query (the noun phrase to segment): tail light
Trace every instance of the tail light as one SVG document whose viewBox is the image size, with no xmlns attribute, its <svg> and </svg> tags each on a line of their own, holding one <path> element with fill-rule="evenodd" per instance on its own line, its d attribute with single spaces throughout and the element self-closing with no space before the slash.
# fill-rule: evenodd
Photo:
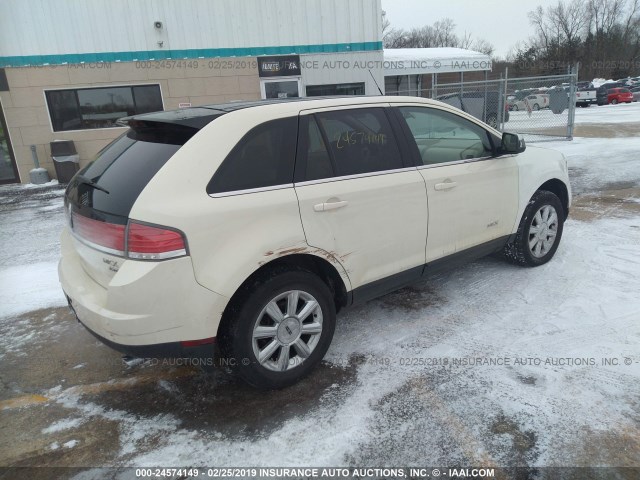
<svg viewBox="0 0 640 480">
<path fill-rule="evenodd" d="M 178 257 L 186 255 L 186 247 L 184 238 L 181 232 L 160 227 L 137 223 L 130 221 L 128 226 L 127 247 L 127 253 L 129 258 L 137 259 L 158 260 Z"/>
<path fill-rule="evenodd" d="M 72 222 L 72 230 L 76 236 L 80 238 L 85 243 L 94 248 L 114 255 L 125 256 L 125 234 L 126 226 L 104 222 L 79 215 L 74 212 L 71 214 Z"/>
<path fill-rule="evenodd" d="M 141 260 L 161 260 L 179 257 L 187 255 L 186 241 L 182 232 L 165 227 L 149 225 L 131 221 L 126 225 L 114 224 L 84 217 L 73 212 L 71 216 L 71 228 L 76 238 L 91 247 L 111 254 Z"/>
</svg>

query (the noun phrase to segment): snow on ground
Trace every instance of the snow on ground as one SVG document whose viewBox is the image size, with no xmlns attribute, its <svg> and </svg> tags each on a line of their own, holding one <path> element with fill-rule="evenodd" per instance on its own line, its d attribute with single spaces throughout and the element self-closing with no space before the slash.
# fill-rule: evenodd
<svg viewBox="0 0 640 480">
<path fill-rule="evenodd" d="M 603 189 L 608 185 L 617 184 L 640 185 L 640 158 L 638 152 L 640 152 L 640 137 L 632 137 L 609 139 L 576 137 L 573 141 L 561 141 L 547 142 L 530 145 L 536 147 L 553 149 L 561 151 L 568 159 L 570 171 L 570 177 L 574 195 L 586 192 Z"/>
<path fill-rule="evenodd" d="M 608 105 L 596 106 L 593 105 L 588 108 L 576 108 L 576 124 L 583 124 L 619 123 L 629 123 L 640 122 L 640 103 L 636 102 L 629 104 Z"/>
<path fill-rule="evenodd" d="M 485 456 L 498 465 L 508 466 L 519 460 L 531 466 L 573 465 L 585 460 L 576 458 L 575 443 L 587 430 L 599 432 L 637 428 L 640 390 L 639 317 L 640 217 L 587 223 L 569 220 L 556 259 L 537 269 L 520 269 L 494 259 L 486 259 L 415 286 L 409 303 L 401 291 L 342 314 L 327 361 L 339 367 L 357 355 L 363 355 L 354 384 L 328 390 L 315 409 L 284 422 L 271 433 L 234 439 L 211 430 L 183 428 L 170 416 L 140 418 L 64 395 L 59 401 L 87 415 L 121 419 L 121 455 L 139 452 L 145 438 L 160 438 L 159 446 L 126 458 L 129 465 L 247 465 L 273 466 L 294 465 L 342 465 L 349 461 L 358 465 L 472 464 Z M 505 424 L 533 442 L 521 459 L 515 458 L 508 430 L 496 440 L 495 430 Z M 405 364 L 411 359 L 440 362 L 434 366 Z M 492 359 L 508 365 L 463 365 Z M 621 366 L 603 366 L 603 358 L 617 358 Z M 186 400 L 176 393 L 176 402 Z M 635 362 L 625 366 L 624 359 Z"/>
<path fill-rule="evenodd" d="M 45 188 L 39 187 L 41 191 L 34 191 L 36 186 L 14 186 L 0 187 L 0 244 L 4 247 L 0 251 L 0 322 L 7 317 L 42 308 L 65 305 L 66 301 L 61 291 L 57 277 L 57 263 L 59 256 L 59 238 L 64 222 L 63 205 L 62 201 L 64 190 L 60 188 Z"/>
<path fill-rule="evenodd" d="M 640 123 L 640 103 L 635 102 L 630 104 L 594 106 L 587 108 L 575 108 L 575 125 L 621 124 Z M 554 114 L 550 109 L 544 109 L 537 111 L 532 111 L 530 115 L 527 111 L 509 111 L 509 121 L 504 124 L 505 131 L 520 132 L 533 132 L 554 129 L 566 128 L 568 121 L 568 109 L 560 114 Z M 559 130 L 556 134 L 562 134 Z"/>
</svg>

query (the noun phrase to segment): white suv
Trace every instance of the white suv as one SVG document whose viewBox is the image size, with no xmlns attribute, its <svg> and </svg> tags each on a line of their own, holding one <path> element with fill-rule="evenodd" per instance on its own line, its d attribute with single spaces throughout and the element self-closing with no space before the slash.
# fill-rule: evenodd
<svg viewBox="0 0 640 480">
<path fill-rule="evenodd" d="M 77 319 L 101 340 L 116 349 L 137 356 L 185 356 L 222 359 L 246 381 L 261 388 L 276 388 L 292 384 L 310 371 L 324 357 L 334 333 L 336 311 L 387 293 L 449 266 L 501 251 L 514 263 L 533 267 L 549 261 L 558 247 L 571 199 L 566 160 L 559 152 L 526 146 L 517 135 L 501 134 L 475 118 L 443 103 L 412 97 L 353 97 L 218 105 L 140 115 L 127 119 L 130 129 L 98 154 L 69 184 L 65 199 L 69 222 L 63 234 L 59 278 Z"/>
</svg>

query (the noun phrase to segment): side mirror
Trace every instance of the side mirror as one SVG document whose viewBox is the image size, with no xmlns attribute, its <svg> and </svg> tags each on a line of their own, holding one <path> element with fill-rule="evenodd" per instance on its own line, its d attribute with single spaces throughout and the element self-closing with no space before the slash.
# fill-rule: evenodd
<svg viewBox="0 0 640 480">
<path fill-rule="evenodd" d="M 520 135 L 511 133 L 507 133 L 503 133 L 501 145 L 498 150 L 498 154 L 516 154 L 524 152 L 526 150 L 526 146 L 524 138 Z"/>
</svg>

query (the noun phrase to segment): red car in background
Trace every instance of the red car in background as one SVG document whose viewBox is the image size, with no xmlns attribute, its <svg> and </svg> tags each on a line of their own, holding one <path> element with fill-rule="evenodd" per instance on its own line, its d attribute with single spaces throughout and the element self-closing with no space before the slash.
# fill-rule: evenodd
<svg viewBox="0 0 640 480">
<path fill-rule="evenodd" d="M 629 89 L 625 88 L 613 88 L 609 90 L 608 89 L 607 104 L 629 103 L 633 103 L 633 95 Z"/>
</svg>

